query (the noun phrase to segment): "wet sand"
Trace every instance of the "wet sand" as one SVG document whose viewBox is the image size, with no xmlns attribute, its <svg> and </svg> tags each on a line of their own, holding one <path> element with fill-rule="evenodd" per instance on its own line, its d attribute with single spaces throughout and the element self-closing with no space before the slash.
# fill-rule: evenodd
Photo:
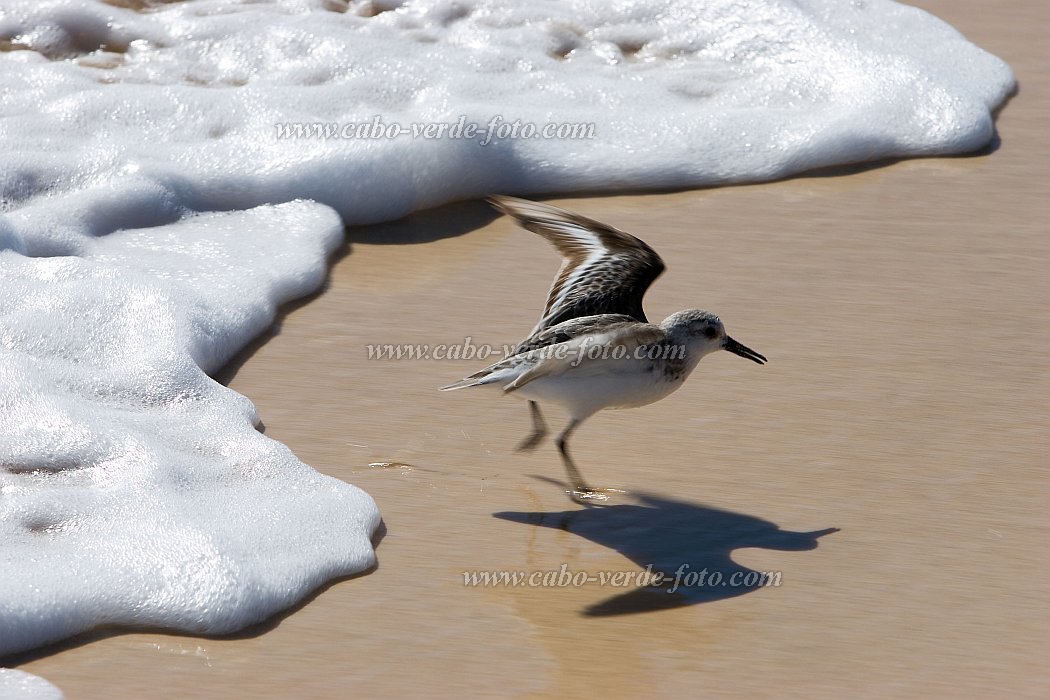
<svg viewBox="0 0 1050 700">
<path fill-rule="evenodd" d="M 599 414 L 577 431 L 572 445 L 581 470 L 592 482 L 628 491 L 603 507 L 580 508 L 565 497 L 558 454 L 549 442 L 530 455 L 513 451 L 530 426 L 524 402 L 486 392 L 439 393 L 435 388 L 483 367 L 482 361 L 368 361 L 367 344 L 514 343 L 535 323 L 558 258 L 544 243 L 476 202 L 454 205 L 397 223 L 354 230 L 323 295 L 287 311 L 277 332 L 226 369 L 223 378 L 255 402 L 269 434 L 318 470 L 359 485 L 376 497 L 387 525 L 373 573 L 333 584 L 294 612 L 233 640 L 156 634 L 98 635 L 29 656 L 18 667 L 58 684 L 69 698 L 497 697 L 605 696 L 863 698 L 1043 697 L 1050 678 L 1044 661 L 1050 648 L 1046 431 L 1050 418 L 1050 241 L 1047 51 L 1040 45 L 1050 9 L 1035 0 L 996 4 L 931 0 L 920 3 L 1014 66 L 1022 90 L 999 116 L 1000 148 L 978 157 L 909 161 L 858 172 L 753 186 L 657 195 L 553 199 L 549 201 L 636 233 L 660 252 L 669 268 L 646 297 L 651 318 L 696 305 L 718 312 L 733 336 L 771 358 L 763 368 L 725 353 L 706 358 L 681 391 L 648 408 Z M 779 587 L 681 586 L 676 594 L 603 586 L 466 587 L 464 571 L 639 573 L 651 564 L 656 571 L 781 572 Z"/>
</svg>

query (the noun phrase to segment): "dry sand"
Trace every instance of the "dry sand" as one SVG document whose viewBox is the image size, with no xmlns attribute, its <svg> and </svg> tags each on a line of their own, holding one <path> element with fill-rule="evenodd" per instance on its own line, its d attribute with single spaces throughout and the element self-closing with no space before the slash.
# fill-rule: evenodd
<svg viewBox="0 0 1050 700">
<path fill-rule="evenodd" d="M 277 333 L 228 369 L 224 378 L 258 405 L 268 435 L 289 445 L 308 465 L 367 489 L 380 504 L 388 531 L 378 547 L 379 567 L 367 575 L 336 583 L 287 616 L 237 639 L 208 639 L 158 634 L 104 634 L 26 657 L 19 667 L 52 680 L 71 698 L 587 696 L 870 698 L 1044 697 L 1048 687 L 1047 427 L 1050 416 L 1050 282 L 1047 122 L 1050 94 L 1044 36 L 1050 13 L 1043 0 L 919 2 L 1013 65 L 1022 89 L 999 117 L 1000 148 L 979 157 L 911 161 L 854 173 L 745 187 L 656 195 L 552 200 L 643 236 L 670 266 L 646 298 L 651 317 L 698 305 L 719 312 L 733 335 L 771 358 L 764 368 L 724 353 L 706 359 L 679 393 L 646 409 L 598 414 L 574 436 L 575 456 L 590 481 L 627 490 L 608 507 L 580 508 L 545 478 L 564 479 L 552 445 L 526 456 L 513 452 L 529 425 L 524 403 L 485 392 L 438 393 L 435 388 L 484 366 L 481 361 L 367 361 L 368 343 L 513 343 L 533 325 L 558 258 L 543 242 L 475 203 L 451 206 L 390 225 L 355 230 L 324 294 L 288 312 Z M 667 569 L 783 572 L 780 587 L 693 587 L 683 596 L 599 586 L 489 588 L 464 586 L 463 571 L 548 571 L 564 564 L 572 574 Z"/>
</svg>

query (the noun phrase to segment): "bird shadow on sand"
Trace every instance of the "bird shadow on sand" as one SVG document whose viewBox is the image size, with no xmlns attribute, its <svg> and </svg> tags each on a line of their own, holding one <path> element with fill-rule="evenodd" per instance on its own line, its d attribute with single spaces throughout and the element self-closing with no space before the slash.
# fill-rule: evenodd
<svg viewBox="0 0 1050 700">
<path fill-rule="evenodd" d="M 635 493 L 632 497 L 635 503 L 585 506 L 581 509 L 555 512 L 498 512 L 493 515 L 499 519 L 536 526 L 561 529 L 614 550 L 636 563 L 643 571 L 662 572 L 666 579 L 654 585 L 636 585 L 637 577 L 624 592 L 588 606 L 581 612 L 586 616 L 611 616 L 676 608 L 732 598 L 775 584 L 776 578 L 763 579 L 760 573 L 732 561 L 731 554 L 735 549 L 754 548 L 787 551 L 815 550 L 821 537 L 839 531 L 834 527 L 810 532 L 795 532 L 782 529 L 774 523 L 757 517 L 647 493 Z M 702 585 L 699 577 L 706 570 Z"/>
</svg>

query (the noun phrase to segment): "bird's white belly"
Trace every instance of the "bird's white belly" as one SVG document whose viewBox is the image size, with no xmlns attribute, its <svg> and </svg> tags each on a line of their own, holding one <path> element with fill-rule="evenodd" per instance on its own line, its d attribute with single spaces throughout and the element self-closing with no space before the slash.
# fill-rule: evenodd
<svg viewBox="0 0 1050 700">
<path fill-rule="evenodd" d="M 643 406 L 659 400 L 670 394 L 682 384 L 682 378 L 668 380 L 666 375 L 659 367 L 649 370 L 649 364 L 644 362 L 622 364 L 613 371 L 587 371 L 593 368 L 580 367 L 561 374 L 539 378 L 527 384 L 514 392 L 519 397 L 543 403 L 554 403 L 564 406 L 574 417 L 583 418 L 605 408 L 629 408 Z"/>
</svg>

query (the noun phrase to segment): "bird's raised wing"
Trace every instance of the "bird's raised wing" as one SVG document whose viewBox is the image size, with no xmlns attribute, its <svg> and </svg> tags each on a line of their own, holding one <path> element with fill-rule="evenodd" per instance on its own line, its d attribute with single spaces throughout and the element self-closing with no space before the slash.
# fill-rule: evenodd
<svg viewBox="0 0 1050 700">
<path fill-rule="evenodd" d="M 665 268 L 661 259 L 650 247 L 636 237 L 596 221 L 547 205 L 508 196 L 494 196 L 488 200 L 502 212 L 515 218 L 521 226 L 544 237 L 563 255 L 563 263 L 550 289 L 542 318 L 532 332 L 533 336 L 546 329 L 573 318 L 602 314 L 625 315 L 640 322 L 647 322 L 642 306 L 642 300 L 647 289 Z"/>
</svg>

